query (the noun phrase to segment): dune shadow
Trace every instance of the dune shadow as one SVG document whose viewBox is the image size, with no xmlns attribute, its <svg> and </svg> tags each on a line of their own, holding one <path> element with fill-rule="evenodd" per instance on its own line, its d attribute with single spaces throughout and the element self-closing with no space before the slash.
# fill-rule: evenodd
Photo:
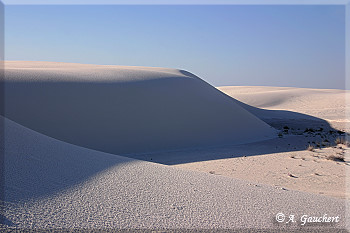
<svg viewBox="0 0 350 233">
<path fill-rule="evenodd" d="M 15 224 L 10 220 L 6 218 L 6 217 L 1 214 L 0 215 L 0 230 L 2 226 L 3 227 L 14 227 L 17 225 Z"/>
<path fill-rule="evenodd" d="M 24 127 L 12 121 L 0 116 L 0 120 L 4 120 L 4 128 L 1 129 L 0 140 L 3 142 L 0 151 L 4 160 L 4 179 L 1 185 L 4 192 L 0 200 L 5 203 L 5 206 L 16 203 L 22 203 L 33 199 L 44 198 L 71 188 L 81 184 L 100 173 L 106 171 L 112 167 L 118 167 L 133 161 L 132 159 L 114 155 L 77 146 L 54 139 Z"/>
<path fill-rule="evenodd" d="M 284 110 L 271 110 L 263 109 L 251 106 L 235 99 L 230 97 L 234 102 L 242 107 L 266 123 L 277 129 L 282 130 L 286 126 L 290 128 L 292 127 L 295 129 L 304 130 L 308 128 L 322 128 L 323 130 L 334 131 L 338 131 L 331 126 L 326 120 L 302 113 Z"/>
<path fill-rule="evenodd" d="M 232 145 L 227 144 L 225 145 L 178 150 L 138 154 L 128 154 L 124 156 L 132 158 L 153 162 L 169 165 L 197 162 L 230 158 L 252 156 L 297 151 L 302 151 L 307 149 L 308 145 L 312 145 L 316 148 L 321 148 L 333 146 L 336 138 L 344 136 L 346 133 L 341 130 L 334 128 L 325 120 L 313 116 L 291 111 L 281 110 L 270 110 L 262 109 L 248 105 L 222 93 L 224 95 L 257 117 L 277 130 L 276 138 L 267 140 L 237 145 L 233 142 Z"/>
</svg>

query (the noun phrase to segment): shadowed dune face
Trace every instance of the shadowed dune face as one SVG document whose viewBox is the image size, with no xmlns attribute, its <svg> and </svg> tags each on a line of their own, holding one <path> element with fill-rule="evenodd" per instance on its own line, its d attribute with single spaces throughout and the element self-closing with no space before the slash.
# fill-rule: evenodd
<svg viewBox="0 0 350 233">
<path fill-rule="evenodd" d="M 3 128 L 0 129 L 5 134 L 0 134 L 0 141 L 3 143 L 0 146 L 0 152 L 4 157 L 4 184 L 3 182 L 4 192 L 0 197 L 0 201 L 12 202 L 14 203 L 40 197 L 44 197 L 68 189 L 109 168 L 114 167 L 118 168 L 135 161 L 128 158 L 109 154 L 80 147 L 51 138 L 24 127 L 12 121 L 0 116 L 0 119 L 3 123 Z"/>
<path fill-rule="evenodd" d="M 275 137 L 276 133 L 274 129 L 241 107 L 219 91 L 189 72 L 172 69 L 153 68 L 86 65 L 44 62 L 6 62 L 5 67 L 5 111 L 3 115 L 16 122 L 34 130 L 60 140 L 81 146 L 110 153 L 119 154 L 137 153 L 193 147 L 200 147 L 257 141 Z"/>
</svg>

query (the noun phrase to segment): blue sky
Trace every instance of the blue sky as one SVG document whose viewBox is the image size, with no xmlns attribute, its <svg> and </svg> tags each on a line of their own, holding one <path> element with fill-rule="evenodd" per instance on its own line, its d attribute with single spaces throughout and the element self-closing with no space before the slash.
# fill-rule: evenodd
<svg viewBox="0 0 350 233">
<path fill-rule="evenodd" d="M 268 5 L 264 6 L 226 5 L 195 5 L 191 6 L 169 5 L 136 5 L 132 6 L 124 5 L 86 6 L 82 5 L 50 6 L 35 5 L 31 6 L 5 6 L 5 60 L 25 60 L 75 62 L 79 63 L 166 67 L 185 69 L 197 75 L 215 86 L 234 85 L 288 86 L 322 88 L 345 88 L 345 6 L 315 5 Z"/>
</svg>

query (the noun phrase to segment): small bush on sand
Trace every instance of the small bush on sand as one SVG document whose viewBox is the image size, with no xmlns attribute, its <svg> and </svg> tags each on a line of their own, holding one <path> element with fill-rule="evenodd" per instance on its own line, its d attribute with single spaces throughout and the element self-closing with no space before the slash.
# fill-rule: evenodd
<svg viewBox="0 0 350 233">
<path fill-rule="evenodd" d="M 313 146 L 309 144 L 307 148 L 308 151 L 314 151 L 314 146 Z"/>
<path fill-rule="evenodd" d="M 345 162 L 345 160 L 344 155 L 336 154 L 338 155 L 329 155 L 325 158 L 328 160 L 331 160 L 336 161 Z"/>
<path fill-rule="evenodd" d="M 348 146 L 350 145 L 350 142 L 345 139 L 345 137 L 337 137 L 335 141 L 336 145 L 341 144 Z"/>
<path fill-rule="evenodd" d="M 288 173 L 288 176 L 294 178 L 298 178 L 298 177 L 290 173 Z"/>
<path fill-rule="evenodd" d="M 339 144 L 343 144 L 344 140 L 342 137 L 338 137 L 335 139 L 335 143 L 338 145 Z"/>
</svg>

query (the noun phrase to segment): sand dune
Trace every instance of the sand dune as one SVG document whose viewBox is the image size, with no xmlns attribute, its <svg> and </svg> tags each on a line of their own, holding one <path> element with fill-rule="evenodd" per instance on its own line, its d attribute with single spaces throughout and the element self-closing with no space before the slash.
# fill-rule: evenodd
<svg viewBox="0 0 350 233">
<path fill-rule="evenodd" d="M 317 89 L 305 88 L 283 87 L 234 86 L 225 86 L 217 88 L 231 97 L 251 106 L 264 109 L 273 110 L 286 110 L 299 113 L 299 115 L 294 114 L 276 114 L 276 111 L 260 111 L 253 109 L 250 111 L 254 113 L 260 118 L 289 118 L 293 119 L 298 118 L 307 118 L 307 116 L 311 116 L 331 122 L 337 122 L 345 124 L 346 122 L 350 122 L 346 115 L 346 101 L 350 99 L 350 91 L 346 90 L 328 89 Z"/>
<path fill-rule="evenodd" d="M 290 150 L 292 145 L 280 138 L 276 139 L 277 131 L 256 116 L 268 115 L 272 119 L 276 114 L 244 104 L 224 94 L 192 74 L 182 70 L 159 68 L 88 65 L 44 62 L 5 62 L 5 110 L 0 117 L 1 126 L 0 147 L 4 160 L 4 194 L 1 198 L 0 226 L 18 228 L 84 228 L 191 229 L 285 228 L 292 229 L 345 228 L 348 216 L 345 211 L 349 201 L 260 184 L 243 175 L 238 179 L 208 173 L 201 162 L 189 169 L 206 172 L 185 170 L 170 166 L 123 157 L 115 154 L 132 153 L 135 158 L 153 156 L 163 162 L 196 161 L 225 158 L 235 152 L 241 155 Z M 321 217 L 325 215 L 339 217 L 340 223 L 307 224 L 301 227 L 301 215 Z M 294 214 L 296 222 L 289 224 L 276 222 L 276 213 L 284 213 L 287 217 Z M 222 174 L 230 176 L 227 168 L 232 160 L 221 160 Z M 264 162 L 269 165 L 270 159 L 254 160 L 252 166 Z M 283 102 L 273 103 L 273 97 L 269 103 L 256 104 L 273 106 Z M 253 168 L 246 164 L 240 168 L 247 171 Z M 278 116 L 285 116 L 286 112 L 278 112 Z M 225 144 L 229 146 L 207 148 Z M 185 151 L 174 149 L 193 148 Z M 252 144 L 234 145 L 248 142 Z M 223 150 L 217 155 L 218 148 Z"/>
<path fill-rule="evenodd" d="M 45 228 L 124 228 L 179 229 L 183 228 L 208 229 L 218 228 L 223 229 L 232 228 L 266 228 L 273 229 L 283 227 L 300 229 L 300 219 L 302 215 L 323 216 L 326 212 L 327 216 L 340 216 L 340 222 L 335 224 L 324 224 L 315 226 L 325 228 L 345 228 L 345 201 L 277 188 L 210 174 L 183 170 L 163 165 L 130 159 L 87 149 L 59 141 L 26 128 L 5 118 L 5 132 L 4 147 L 1 148 L 5 154 L 5 200 L 1 202 L 2 210 L 2 222 L 7 227 L 47 229 Z M 276 222 L 275 215 L 280 212 L 295 215 L 297 222 L 290 224 L 280 224 Z M 305 229 L 310 226 L 315 229 L 313 224 L 302 227 Z"/>
<path fill-rule="evenodd" d="M 174 69 L 138 67 L 86 65 L 48 62 L 9 62 L 5 62 L 5 116 L 14 121 L 34 130 L 63 141 L 89 148 L 116 154 L 135 153 L 191 147 L 199 147 L 226 144 L 235 144 L 256 141 L 276 137 L 276 133 L 274 129 L 235 103 L 225 95 L 199 78 L 188 72 Z"/>
</svg>

